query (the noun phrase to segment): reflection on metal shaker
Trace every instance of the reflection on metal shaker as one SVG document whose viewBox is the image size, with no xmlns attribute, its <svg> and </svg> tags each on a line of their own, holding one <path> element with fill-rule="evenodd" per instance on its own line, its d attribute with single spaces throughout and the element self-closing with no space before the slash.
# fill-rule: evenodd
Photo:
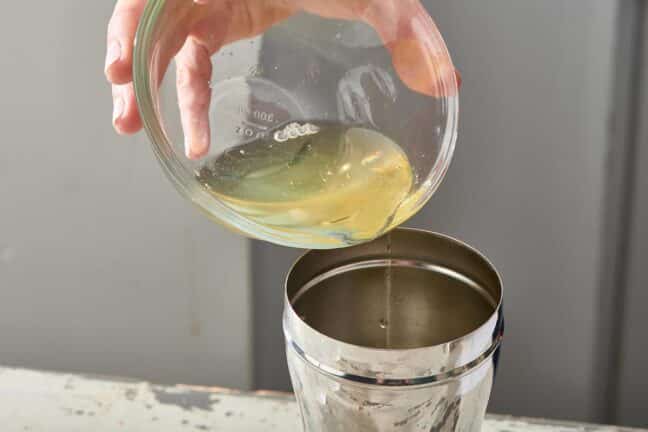
<svg viewBox="0 0 648 432">
<path fill-rule="evenodd" d="M 283 323 L 290 374 L 300 407 L 305 432 L 479 431 L 490 395 L 498 353 L 503 334 L 502 295 L 501 279 L 492 264 L 476 250 L 452 238 L 424 231 L 400 228 L 375 241 L 345 249 L 312 251 L 300 258 L 287 277 Z"/>
</svg>

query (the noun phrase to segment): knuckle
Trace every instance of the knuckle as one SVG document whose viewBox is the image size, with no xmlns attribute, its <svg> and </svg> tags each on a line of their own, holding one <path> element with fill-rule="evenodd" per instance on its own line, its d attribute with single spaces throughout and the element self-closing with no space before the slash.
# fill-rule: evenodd
<svg viewBox="0 0 648 432">
<path fill-rule="evenodd" d="M 211 60 L 205 48 L 196 44 L 189 39 L 176 58 L 178 83 L 189 83 L 194 84 L 200 81 L 206 82 L 211 79 L 212 67 Z"/>
<path fill-rule="evenodd" d="M 211 74 L 208 75 L 204 70 L 200 70 L 190 65 L 179 65 L 176 74 L 176 83 L 179 88 L 193 88 L 208 87 L 209 79 Z"/>
</svg>

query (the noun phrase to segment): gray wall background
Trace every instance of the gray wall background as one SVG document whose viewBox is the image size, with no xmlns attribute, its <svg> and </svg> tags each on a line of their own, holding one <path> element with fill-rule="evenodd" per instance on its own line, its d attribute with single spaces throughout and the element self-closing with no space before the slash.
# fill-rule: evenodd
<svg viewBox="0 0 648 432">
<path fill-rule="evenodd" d="M 466 240 L 489 255 L 504 275 L 508 330 L 490 411 L 523 415 L 648 425 L 645 409 L 647 403 L 646 284 L 648 161 L 646 120 L 648 95 L 636 83 L 648 81 L 648 66 L 633 60 L 632 39 L 647 37 L 632 31 L 642 0 L 426 0 L 463 74 L 461 128 L 455 158 L 447 179 L 428 205 L 409 225 L 441 231 Z M 4 138 L 0 159 L 0 365 L 129 376 L 159 382 L 288 389 L 280 321 L 284 272 L 300 252 L 241 239 L 210 223 L 178 196 L 157 167 L 144 136 L 117 138 L 110 127 L 110 92 L 102 76 L 105 28 L 114 1 L 39 2 L 37 15 L 31 2 L 12 2 L 8 13 L 0 15 L 0 71 L 0 123 Z"/>
<path fill-rule="evenodd" d="M 636 53 L 623 47 L 637 35 L 630 31 L 639 9 L 636 2 L 601 0 L 560 1 L 460 0 L 448 1 L 426 0 L 425 4 L 436 20 L 463 75 L 460 128 L 456 154 L 447 178 L 428 206 L 407 225 L 435 230 L 459 237 L 487 253 L 504 276 L 507 332 L 490 410 L 502 413 L 580 420 L 648 425 L 648 417 L 638 413 L 648 402 L 644 389 L 648 382 L 645 366 L 645 342 L 631 345 L 635 360 L 616 357 L 623 326 L 632 329 L 632 339 L 645 341 L 646 322 L 639 323 L 640 310 L 635 311 L 636 321 L 616 325 L 622 303 L 613 299 L 625 292 L 617 277 L 605 278 L 608 272 L 616 275 L 615 260 L 625 229 L 616 229 L 611 239 L 609 227 L 627 223 L 625 212 L 607 205 L 624 205 L 628 183 L 625 174 L 629 115 L 622 107 L 637 90 L 628 83 L 627 96 L 616 94 L 624 89 L 614 81 L 622 78 L 624 85 L 631 77 Z M 256 386 L 267 388 L 290 388 L 281 345 L 279 294 L 285 270 L 299 253 L 256 242 L 253 247 L 255 306 Z M 636 288 L 631 308 L 646 308 L 645 289 Z M 633 392 L 618 380 L 619 363 L 633 384 Z M 635 223 L 640 231 L 646 218 L 636 214 Z M 634 403 L 634 417 L 625 414 L 627 403 Z M 635 253 L 637 261 L 645 262 L 645 254 Z M 624 68 L 616 62 L 629 62 Z"/>
<path fill-rule="evenodd" d="M 620 324 L 619 351 L 616 361 L 619 367 L 618 384 L 618 398 L 615 402 L 614 411 L 616 418 L 636 426 L 648 426 L 648 415 L 645 410 L 648 405 L 648 375 L 646 371 L 648 363 L 648 346 L 646 332 L 648 328 L 648 315 L 645 311 L 648 304 L 648 209 L 648 43 L 648 14 L 645 7 L 637 17 L 641 25 L 636 63 L 638 67 L 638 78 L 633 107 L 635 115 L 631 118 L 632 130 L 634 134 L 634 145 L 630 150 L 629 167 L 630 189 L 629 210 L 627 220 L 628 240 L 624 252 L 625 259 L 621 268 L 623 292 L 623 301 L 620 310 Z"/>
<path fill-rule="evenodd" d="M 160 170 L 144 135 L 131 138 L 118 137 L 112 132 L 110 90 L 102 75 L 106 26 L 114 1 L 65 0 L 61 2 L 13 3 L 0 17 L 0 76 L 0 128 L 4 142 L 0 147 L 0 349 L 0 364 L 26 367 L 129 376 L 161 382 L 250 387 L 252 371 L 248 242 L 215 226 L 179 197 Z"/>
</svg>

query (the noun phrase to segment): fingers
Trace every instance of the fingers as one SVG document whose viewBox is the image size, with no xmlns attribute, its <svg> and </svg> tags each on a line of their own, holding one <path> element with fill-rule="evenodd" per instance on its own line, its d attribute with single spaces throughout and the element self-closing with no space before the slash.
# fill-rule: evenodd
<svg viewBox="0 0 648 432">
<path fill-rule="evenodd" d="M 176 56 L 178 102 L 185 139 L 185 154 L 190 159 L 198 159 L 208 154 L 210 143 L 209 111 L 211 98 L 210 82 L 212 71 L 210 56 L 226 43 L 257 35 L 273 24 L 288 17 L 292 12 L 289 8 L 273 6 L 253 0 L 239 0 L 230 3 L 216 0 L 193 0 L 197 4 L 206 7 L 195 17 L 190 17 L 189 36 Z"/>
<path fill-rule="evenodd" d="M 461 80 L 455 70 L 437 27 L 419 0 L 332 0 L 325 2 L 318 0 L 284 0 L 298 3 L 305 11 L 328 17 L 343 19 L 357 19 L 365 21 L 375 29 L 390 52 L 394 66 L 404 84 L 415 91 L 437 97 L 457 94 L 457 84 Z"/>
<path fill-rule="evenodd" d="M 453 78 L 459 78 L 444 45 L 443 40 L 435 24 L 419 0 L 331 0 L 324 2 L 320 0 L 281 0 L 298 5 L 305 11 L 327 17 L 342 19 L 352 19 L 363 20 L 374 28 L 391 54 L 394 67 L 404 84 L 415 91 L 435 97 L 456 95 L 457 87 Z"/>
<path fill-rule="evenodd" d="M 414 39 L 400 39 L 389 43 L 388 48 L 391 53 L 394 67 L 404 83 L 413 90 L 431 96 L 440 97 L 456 95 L 458 84 L 456 72 L 453 65 L 448 57 L 433 54 L 421 41 Z"/>
<path fill-rule="evenodd" d="M 112 125 L 119 134 L 131 134 L 141 130 L 142 124 L 135 98 L 132 82 L 132 63 L 133 45 L 136 31 L 140 16 L 147 0 L 118 0 L 108 27 L 106 59 L 105 60 L 105 73 L 108 80 L 112 83 L 113 111 Z"/>
<path fill-rule="evenodd" d="M 415 91 L 432 96 L 439 97 L 456 95 L 460 81 L 460 76 L 455 69 L 440 33 L 434 22 L 425 9 L 418 0 L 376 0 L 367 11 L 365 18 L 376 30 L 380 35 L 391 54 L 394 67 L 405 84 Z"/>
<path fill-rule="evenodd" d="M 119 0 L 115 7 L 108 26 L 106 59 L 105 64 L 105 74 L 109 81 L 114 84 L 124 84 L 130 81 L 132 77 L 132 63 L 133 45 L 139 20 L 147 0 Z"/>
<path fill-rule="evenodd" d="M 116 131 L 121 134 L 131 134 L 137 132 L 142 128 L 142 124 L 136 101 L 132 83 L 120 85 L 112 85 L 113 107 L 113 125 Z"/>
<path fill-rule="evenodd" d="M 192 24 L 190 34 L 197 39 L 213 53 L 226 44 L 258 35 L 274 24 L 287 18 L 295 12 L 297 8 L 287 6 L 280 0 L 238 0 L 234 1 L 210 0 L 192 0 L 199 5 L 208 5 L 202 12 L 202 17 L 195 19 Z"/>
<path fill-rule="evenodd" d="M 195 39 L 190 37 L 186 41 L 176 58 L 178 103 L 180 110 L 182 125 L 185 137 L 185 154 L 190 159 L 197 159 L 207 154 L 210 143 L 209 109 L 211 97 L 210 82 L 212 71 L 209 49 Z"/>
</svg>

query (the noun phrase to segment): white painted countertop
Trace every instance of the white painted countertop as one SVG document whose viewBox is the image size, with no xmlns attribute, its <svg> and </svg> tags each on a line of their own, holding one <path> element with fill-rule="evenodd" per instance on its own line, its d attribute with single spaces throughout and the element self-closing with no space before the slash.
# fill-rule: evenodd
<svg viewBox="0 0 648 432">
<path fill-rule="evenodd" d="M 219 388 L 184 386 L 165 387 L 142 382 L 100 377 L 50 373 L 0 367 L 0 432 L 190 432 L 240 432 L 272 431 L 291 432 L 300 431 L 297 407 L 291 395 L 266 392 L 246 393 Z M 485 422 L 484 432 L 630 432 L 634 429 L 490 415 Z"/>
</svg>

